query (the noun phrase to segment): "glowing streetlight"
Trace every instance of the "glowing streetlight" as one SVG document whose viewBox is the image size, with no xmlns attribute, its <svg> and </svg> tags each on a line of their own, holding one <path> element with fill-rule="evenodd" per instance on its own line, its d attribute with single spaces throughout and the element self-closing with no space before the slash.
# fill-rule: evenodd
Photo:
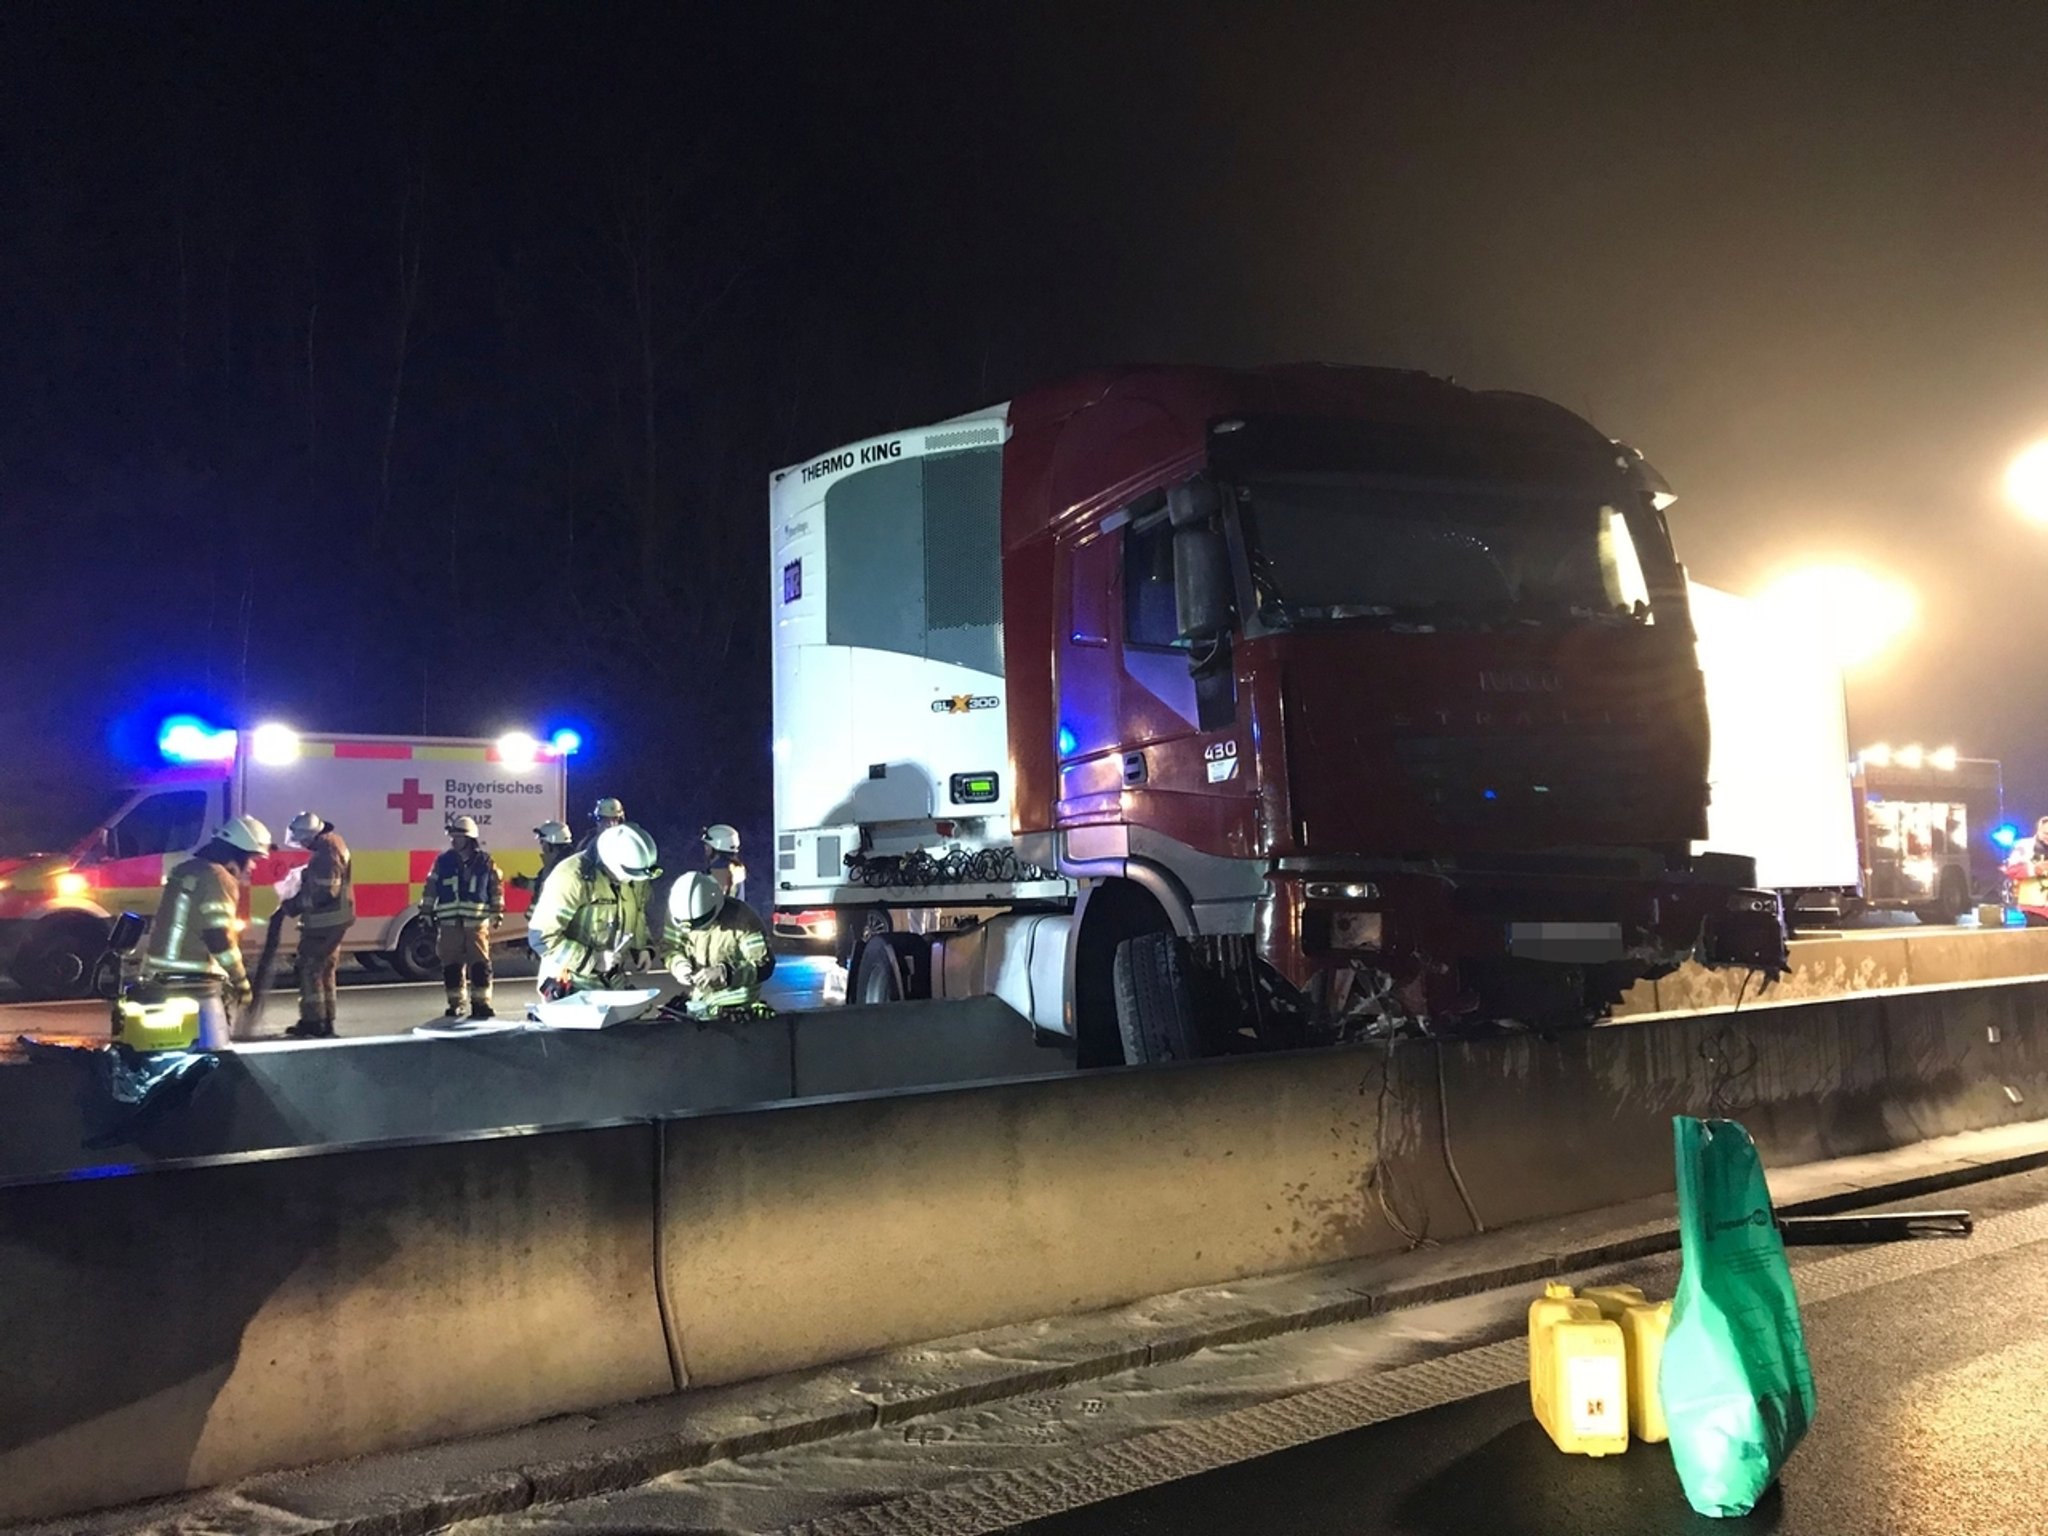
<svg viewBox="0 0 2048 1536">
<path fill-rule="evenodd" d="M 1918 617 L 1918 598 L 1911 588 L 1896 579 L 1850 564 L 1826 564 L 1795 569 L 1778 576 L 1759 595 L 1759 603 L 1790 621 L 1816 630 L 1844 669 L 1856 668 L 1874 660 L 1911 630 Z"/>
<path fill-rule="evenodd" d="M 2028 521 L 2048 525 L 2048 439 L 2024 449 L 2012 462 L 2008 470 L 2005 483 L 2007 497 Z"/>
</svg>

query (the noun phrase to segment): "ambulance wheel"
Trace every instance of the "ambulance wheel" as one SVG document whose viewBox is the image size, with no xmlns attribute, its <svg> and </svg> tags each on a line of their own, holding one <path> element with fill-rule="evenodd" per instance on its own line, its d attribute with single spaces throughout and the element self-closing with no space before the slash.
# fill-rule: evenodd
<svg viewBox="0 0 2048 1536">
<path fill-rule="evenodd" d="M 416 917 L 408 923 L 401 933 L 398 947 L 385 957 L 398 975 L 409 981 L 427 981 L 442 974 L 438 946 L 433 926 Z"/>
<path fill-rule="evenodd" d="M 105 933 L 96 925 L 65 921 L 41 928 L 28 938 L 10 966 L 13 979 L 32 1000 L 51 1000 L 86 996 L 92 991 L 94 967 L 105 950 Z"/>
</svg>

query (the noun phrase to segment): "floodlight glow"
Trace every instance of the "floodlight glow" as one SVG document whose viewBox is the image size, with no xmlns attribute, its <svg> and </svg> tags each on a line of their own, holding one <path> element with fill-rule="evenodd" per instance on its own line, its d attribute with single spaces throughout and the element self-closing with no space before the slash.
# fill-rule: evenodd
<svg viewBox="0 0 2048 1536">
<path fill-rule="evenodd" d="M 1895 761 L 1899 766 L 1909 770 L 1918 770 L 1923 766 L 1924 752 L 1920 744 L 1915 743 L 1899 749 L 1895 756 Z"/>
<path fill-rule="evenodd" d="M 1844 670 L 1859 667 L 1876 659 L 1916 625 L 1919 599 L 1910 587 L 1896 579 L 1850 564 L 1823 564 L 1788 571 L 1771 582 L 1759 596 L 1760 605 L 1781 615 L 1786 622 L 1816 627 Z"/>
<path fill-rule="evenodd" d="M 1958 749 L 1953 746 L 1944 746 L 1930 753 L 1927 760 L 1934 769 L 1944 772 L 1950 772 L 1956 769 L 1959 759 Z"/>
<path fill-rule="evenodd" d="M 2007 472 L 2005 487 L 2007 497 L 2026 519 L 2039 524 L 2048 525 L 2048 439 L 2027 448 L 2015 457 Z"/>
<path fill-rule="evenodd" d="M 540 744 L 531 734 L 515 731 L 501 736 L 496 744 L 500 762 L 506 767 L 516 770 L 528 769 L 534 766 L 539 756 Z"/>
<path fill-rule="evenodd" d="M 1882 768 L 1890 766 L 1893 760 L 1893 753 L 1889 744 L 1880 742 L 1864 749 L 1859 755 L 1864 765 Z"/>
<path fill-rule="evenodd" d="M 252 756 L 257 763 L 268 766 L 277 766 L 297 760 L 300 754 L 300 741 L 297 733 L 289 727 L 275 722 L 258 725 L 252 736 Z"/>
</svg>

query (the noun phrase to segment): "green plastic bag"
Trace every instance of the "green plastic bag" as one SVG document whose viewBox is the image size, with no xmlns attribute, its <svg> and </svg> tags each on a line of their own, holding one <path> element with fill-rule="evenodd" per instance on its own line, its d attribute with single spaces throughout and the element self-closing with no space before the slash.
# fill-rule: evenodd
<svg viewBox="0 0 2048 1536">
<path fill-rule="evenodd" d="M 1677 1470 L 1690 1506 L 1704 1516 L 1731 1517 L 1748 1514 L 1766 1492 L 1812 1421 L 1816 1400 L 1795 1293 L 1761 1165 L 1749 1134 L 1736 1121 L 1674 1117 L 1682 1268 L 1660 1369 L 1659 1390 Z"/>
</svg>

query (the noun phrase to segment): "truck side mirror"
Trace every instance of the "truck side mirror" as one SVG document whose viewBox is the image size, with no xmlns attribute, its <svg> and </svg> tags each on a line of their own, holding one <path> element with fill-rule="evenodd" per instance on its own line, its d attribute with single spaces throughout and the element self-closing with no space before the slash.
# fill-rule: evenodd
<svg viewBox="0 0 2048 1536">
<path fill-rule="evenodd" d="M 1230 631 L 1234 617 L 1234 598 L 1227 545 L 1221 533 L 1211 527 L 1191 526 L 1173 530 L 1173 556 L 1177 629 L 1182 639 L 1200 643 L 1213 641 Z"/>
<path fill-rule="evenodd" d="M 1222 498 L 1215 482 L 1206 476 L 1198 476 L 1168 492 L 1169 519 L 1172 529 L 1177 629 L 1181 639 L 1198 643 L 1212 642 L 1230 631 L 1235 618 L 1235 600 L 1227 544 L 1216 522 Z"/>
</svg>

